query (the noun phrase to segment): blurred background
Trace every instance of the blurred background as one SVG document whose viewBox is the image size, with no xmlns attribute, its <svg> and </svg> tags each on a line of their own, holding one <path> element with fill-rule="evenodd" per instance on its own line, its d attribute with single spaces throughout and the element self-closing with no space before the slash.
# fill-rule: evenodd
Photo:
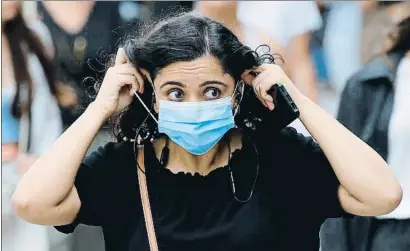
<svg viewBox="0 0 410 251">
<path fill-rule="evenodd" d="M 121 43 L 121 38 L 151 19 L 157 19 L 184 10 L 198 12 L 224 24 L 234 32 L 244 44 L 254 49 L 263 44 L 269 45 L 272 53 L 281 54 L 284 60 L 282 65 L 296 84 L 305 94 L 342 122 L 345 126 L 372 146 L 393 166 L 400 166 L 395 170 L 404 189 L 410 185 L 410 159 L 405 160 L 400 156 L 410 144 L 410 116 L 404 107 L 410 107 L 409 26 L 410 2 L 344 1 L 276 1 L 266 2 L 248 1 L 244 2 L 226 1 L 126 1 L 122 2 L 100 1 L 58 1 L 32 2 L 2 1 L 2 204 L 2 244 L 5 251 L 23 250 L 44 251 L 72 250 L 85 251 L 103 250 L 102 229 L 82 226 L 71 236 L 61 235 L 51 228 L 33 225 L 14 218 L 8 199 L 20 177 L 66 128 L 78 118 L 96 94 L 95 83 L 103 77 L 108 61 Z M 398 250 L 410 250 L 410 207 L 406 193 L 398 213 L 382 218 L 366 218 L 358 217 L 353 220 L 333 220 L 325 222 L 321 234 L 323 251 L 334 250 Z M 112 140 L 108 124 L 98 135 L 89 151 Z M 309 134 L 298 120 L 293 125 L 302 133 Z M 386 248 L 376 249 L 382 243 L 386 243 Z M 15 241 L 26 243 L 17 247 Z M 401 243 L 392 247 L 387 243 Z"/>
</svg>

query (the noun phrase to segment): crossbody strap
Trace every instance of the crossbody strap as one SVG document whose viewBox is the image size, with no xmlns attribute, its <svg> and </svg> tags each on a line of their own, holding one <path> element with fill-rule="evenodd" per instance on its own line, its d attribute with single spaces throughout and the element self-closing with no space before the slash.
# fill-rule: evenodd
<svg viewBox="0 0 410 251">
<path fill-rule="evenodd" d="M 158 247 L 156 235 L 154 225 L 151 209 L 149 198 L 147 185 L 146 174 L 141 170 L 145 170 L 144 159 L 144 152 L 143 148 L 138 148 L 137 155 L 138 153 L 137 160 L 137 165 L 138 179 L 139 185 L 142 204 L 144 216 L 145 223 L 147 232 L 149 245 L 150 247 L 150 251 L 158 251 Z"/>
</svg>

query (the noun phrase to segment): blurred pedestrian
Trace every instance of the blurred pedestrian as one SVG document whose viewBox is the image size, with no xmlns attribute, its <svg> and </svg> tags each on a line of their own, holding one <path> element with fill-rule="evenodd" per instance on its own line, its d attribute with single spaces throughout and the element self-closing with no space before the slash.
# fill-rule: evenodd
<svg viewBox="0 0 410 251">
<path fill-rule="evenodd" d="M 323 46 L 326 65 L 330 84 L 336 91 L 340 95 L 347 80 L 362 67 L 362 61 L 361 57 L 362 53 L 362 36 L 363 26 L 364 4 L 365 2 L 343 1 L 330 1 L 324 3 L 329 10 L 327 14 L 327 22 L 324 34 Z"/>
<path fill-rule="evenodd" d="M 321 19 L 319 11 L 314 1 L 301 1 L 296 2 L 288 1 L 208 1 L 197 1 L 198 9 L 202 14 L 210 17 L 222 23 L 231 29 L 236 35 L 240 37 L 243 43 L 255 49 L 262 44 L 268 44 L 271 48 L 271 53 L 276 53 L 281 55 L 286 63 L 284 66 L 298 87 L 312 100 L 319 103 L 319 95 L 317 87 L 317 82 L 309 48 L 309 44 L 312 31 L 321 27 Z"/>
<path fill-rule="evenodd" d="M 42 156 L 24 177 L 13 195 L 16 213 L 25 219 L 39 224 L 56 225 L 59 230 L 66 233 L 73 232 L 79 223 L 103 227 L 106 250 L 207 250 L 297 250 L 316 251 L 319 247 L 318 229 L 326 218 L 358 215 L 376 215 L 391 212 L 401 200 L 401 189 L 388 166 L 378 154 L 350 132 L 301 92 L 268 54 L 256 55 L 227 28 L 214 20 L 189 13 L 164 20 L 147 28 L 140 35 L 130 35 L 118 51 L 114 66 L 108 70 L 96 99 L 83 114 L 57 141 L 52 150 Z M 300 117 L 317 141 L 299 134 L 292 128 L 273 130 L 276 121 L 270 118 L 275 109 L 273 98 L 267 93 L 277 83 L 281 83 L 300 110 Z M 108 144 L 84 159 L 87 150 L 102 124 L 113 114 L 118 114 L 115 130 L 118 142 Z M 136 139 L 139 135 L 143 139 L 142 146 L 123 138 Z"/>
<path fill-rule="evenodd" d="M 75 104 L 75 95 L 73 91 L 57 82 L 54 68 L 51 61 L 54 51 L 49 33 L 44 25 L 40 22 L 33 20 L 28 23 L 23 19 L 22 10 L 22 3 L 18 1 L 5 1 L 1 3 L 2 9 L 2 80 L 2 143 L 2 250 L 13 251 L 29 250 L 38 251 L 45 251 L 50 250 L 49 231 L 59 234 L 51 228 L 32 224 L 22 220 L 13 214 L 11 210 L 11 195 L 21 177 L 39 157 L 49 149 L 62 132 L 62 123 L 59 105 L 66 106 Z"/>
<path fill-rule="evenodd" d="M 63 115 L 65 127 L 70 125 L 81 113 L 90 101 L 89 97 L 96 93 L 93 92 L 95 82 L 100 80 L 103 76 L 109 56 L 114 53 L 118 43 L 122 37 L 136 27 L 135 24 L 147 16 L 147 9 L 144 2 L 136 1 L 43 1 L 38 3 L 38 8 L 39 14 L 45 24 L 50 30 L 56 50 L 56 54 L 55 61 L 58 66 L 64 81 L 75 87 L 79 95 L 81 105 L 79 109 L 64 111 Z"/>
<path fill-rule="evenodd" d="M 387 1 L 373 2 L 372 0 L 374 6 L 367 11 L 366 13 L 363 31 L 363 44 L 362 59 L 364 63 L 368 63 L 376 55 L 385 54 L 385 48 L 389 46 L 387 44 L 391 41 L 389 34 L 396 29 L 398 22 L 407 16 L 410 11 L 410 3 L 405 1 Z"/>
<path fill-rule="evenodd" d="M 403 200 L 396 210 L 386 215 L 382 215 L 375 218 L 371 217 L 356 217 L 352 219 L 332 219 L 325 222 L 321 231 L 322 251 L 410 251 L 410 157 L 409 153 L 410 143 L 410 115 L 408 111 L 410 106 L 410 22 L 409 11 L 407 17 L 396 26 L 396 30 L 391 35 L 393 42 L 383 55 L 376 56 L 358 73 L 353 76 L 348 82 L 342 96 L 338 118 L 346 127 L 366 142 L 380 154 L 389 164 L 403 189 Z"/>
</svg>

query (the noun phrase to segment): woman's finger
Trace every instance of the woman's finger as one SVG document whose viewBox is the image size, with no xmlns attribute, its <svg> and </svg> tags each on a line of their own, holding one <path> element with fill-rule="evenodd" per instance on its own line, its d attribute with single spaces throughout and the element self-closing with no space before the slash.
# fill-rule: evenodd
<svg viewBox="0 0 410 251">
<path fill-rule="evenodd" d="M 257 97 L 264 106 L 267 107 L 267 105 L 263 98 L 262 98 L 261 94 L 261 90 L 260 85 L 258 86 L 256 86 L 254 90 Z"/>
<path fill-rule="evenodd" d="M 256 87 L 262 83 L 263 83 L 262 80 L 264 80 L 267 75 L 269 75 L 269 71 L 264 71 L 260 73 L 255 77 L 255 78 L 252 83 L 252 86 L 255 87 Z"/>
<path fill-rule="evenodd" d="M 260 95 L 265 101 L 269 107 L 270 109 L 274 104 L 273 99 L 271 95 L 268 93 L 272 86 L 278 82 L 277 77 L 270 71 L 265 71 L 266 75 L 261 73 L 258 80 L 260 84 Z"/>
<path fill-rule="evenodd" d="M 135 68 L 135 66 L 129 63 L 127 64 L 121 65 L 117 67 L 116 66 L 117 70 L 116 69 L 117 74 L 126 75 L 134 75 L 137 80 L 139 85 L 139 89 L 134 90 L 140 93 L 143 93 L 144 89 L 144 84 L 145 82 L 143 77 L 143 73 L 137 68 Z"/>
<path fill-rule="evenodd" d="M 136 90 L 140 89 L 139 88 L 139 85 L 137 80 L 135 76 L 133 75 L 118 75 L 118 76 L 120 83 L 120 87 L 123 87 L 129 85 L 130 88 Z"/>
<path fill-rule="evenodd" d="M 133 75 L 135 71 L 136 73 L 136 69 L 131 63 L 128 63 L 124 64 L 117 66 L 114 67 L 116 73 L 118 74 L 129 75 Z"/>
<path fill-rule="evenodd" d="M 254 70 L 250 69 L 252 70 L 245 70 L 241 75 L 242 80 L 247 84 L 251 85 L 253 81 L 256 78 L 250 73 Z"/>
<path fill-rule="evenodd" d="M 145 77 L 146 78 L 144 78 L 145 74 L 141 71 L 142 70 L 138 68 L 137 70 L 136 68 L 136 71 L 139 77 L 138 80 L 142 82 L 143 84 L 140 85 L 140 93 L 143 93 L 144 91 L 145 86 L 144 83 L 145 85 L 145 81 L 144 79 L 147 79 L 147 81 L 151 81 L 149 79 Z"/>
<path fill-rule="evenodd" d="M 272 64 L 263 64 L 259 66 L 254 69 L 253 71 L 260 73 L 264 72 L 265 71 L 270 67 L 272 67 Z"/>
<path fill-rule="evenodd" d="M 126 64 L 128 60 L 123 49 L 124 48 L 119 48 L 116 55 L 115 62 L 115 66 L 122 65 L 122 64 Z"/>
<path fill-rule="evenodd" d="M 153 84 L 153 82 L 150 76 L 150 73 L 146 70 L 142 68 L 139 68 L 139 69 L 141 72 L 146 78 L 150 83 L 152 86 Z"/>
<path fill-rule="evenodd" d="M 264 102 L 270 110 L 273 110 L 274 108 L 274 104 L 273 99 L 271 95 L 267 93 L 267 89 L 262 87 L 261 88 L 260 93 L 261 97 L 264 101 Z"/>
<path fill-rule="evenodd" d="M 261 93 L 262 88 L 261 88 L 264 82 L 263 81 L 267 75 L 269 75 L 268 71 L 263 71 L 265 72 L 262 72 L 253 80 L 252 85 L 254 89 L 255 93 L 260 101 L 264 104 L 265 107 L 268 107 L 265 101 L 262 96 L 262 91 Z"/>
</svg>

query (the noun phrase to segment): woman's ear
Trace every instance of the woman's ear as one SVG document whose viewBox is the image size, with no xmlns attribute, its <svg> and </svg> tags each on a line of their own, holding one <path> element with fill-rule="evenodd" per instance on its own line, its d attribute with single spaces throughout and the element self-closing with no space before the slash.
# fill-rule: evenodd
<svg viewBox="0 0 410 251">
<path fill-rule="evenodd" d="M 155 96 L 153 96 L 153 107 L 156 113 L 159 114 L 159 102 L 157 102 Z"/>
</svg>

